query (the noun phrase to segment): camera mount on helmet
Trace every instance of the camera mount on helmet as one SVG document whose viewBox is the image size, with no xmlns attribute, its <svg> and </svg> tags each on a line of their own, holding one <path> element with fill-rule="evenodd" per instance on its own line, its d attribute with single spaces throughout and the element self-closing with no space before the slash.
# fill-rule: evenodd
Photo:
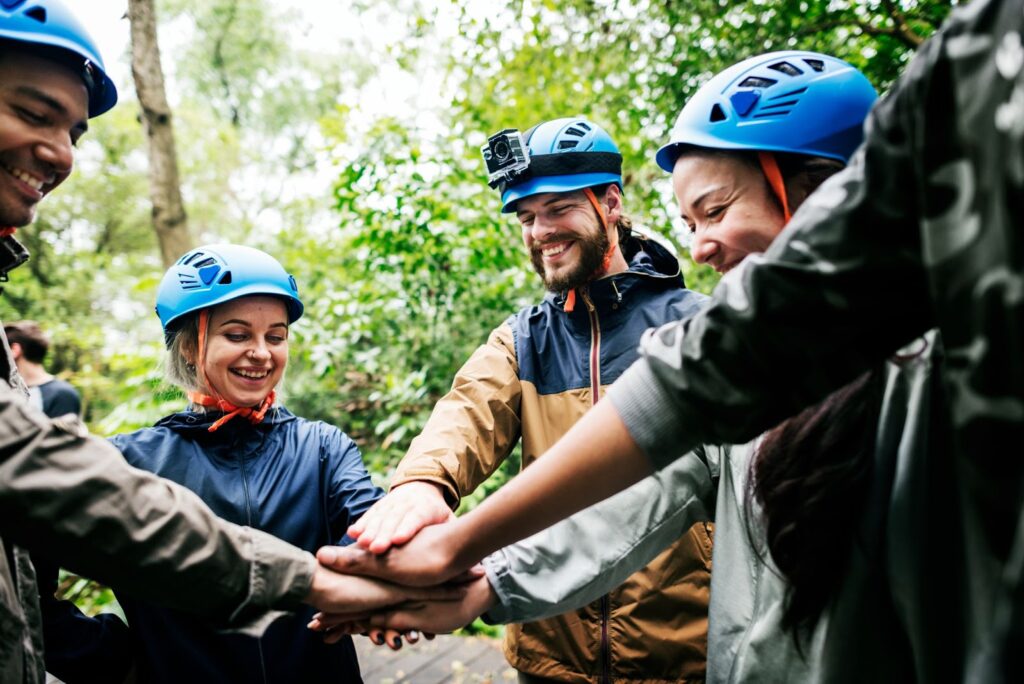
<svg viewBox="0 0 1024 684">
<path fill-rule="evenodd" d="M 513 182 L 528 171 L 530 164 L 530 156 L 528 146 L 524 143 L 522 134 L 516 129 L 505 129 L 489 138 L 487 144 L 481 147 L 481 152 L 487 166 L 488 174 L 488 183 L 491 188 L 496 188 L 503 183 L 508 184 Z"/>
</svg>

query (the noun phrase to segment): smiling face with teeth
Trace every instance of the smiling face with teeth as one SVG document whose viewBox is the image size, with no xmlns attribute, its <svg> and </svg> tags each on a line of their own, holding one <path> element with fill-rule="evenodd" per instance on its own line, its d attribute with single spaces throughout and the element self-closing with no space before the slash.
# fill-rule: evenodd
<svg viewBox="0 0 1024 684">
<path fill-rule="evenodd" d="M 226 400 L 238 407 L 257 406 L 272 391 L 281 379 L 288 361 L 288 316 L 286 306 L 281 299 L 269 296 L 253 295 L 230 301 L 214 308 L 210 315 L 204 370 L 212 388 Z"/>
<path fill-rule="evenodd" d="M 516 201 L 516 214 L 522 227 L 524 244 L 529 252 L 533 266 L 549 291 L 560 292 L 579 287 L 591 279 L 600 268 L 610 243 L 609 231 L 614 230 L 621 213 L 621 195 L 616 185 L 610 185 L 597 199 L 604 207 L 609 229 L 603 229 L 598 215 L 583 191 L 537 194 Z M 618 273 L 628 268 L 620 250 L 616 250 L 607 273 Z"/>
<path fill-rule="evenodd" d="M 26 225 L 34 219 L 36 205 L 43 197 L 67 178 L 73 168 L 74 145 L 87 128 L 88 96 L 85 85 L 79 76 L 62 64 L 34 55 L 9 49 L 0 55 L 0 227 Z"/>
</svg>

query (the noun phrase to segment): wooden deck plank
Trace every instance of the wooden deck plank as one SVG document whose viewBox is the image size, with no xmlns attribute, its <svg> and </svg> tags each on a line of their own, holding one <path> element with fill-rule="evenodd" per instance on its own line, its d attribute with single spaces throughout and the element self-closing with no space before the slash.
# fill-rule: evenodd
<svg viewBox="0 0 1024 684">
<path fill-rule="evenodd" d="M 504 660 L 498 640 L 481 637 L 461 637 L 441 634 L 433 641 L 422 640 L 414 645 L 405 644 L 400 651 L 395 652 L 385 647 L 378 647 L 365 638 L 355 639 L 364 681 L 368 684 L 506 684 L 515 680 L 515 675 Z"/>
</svg>

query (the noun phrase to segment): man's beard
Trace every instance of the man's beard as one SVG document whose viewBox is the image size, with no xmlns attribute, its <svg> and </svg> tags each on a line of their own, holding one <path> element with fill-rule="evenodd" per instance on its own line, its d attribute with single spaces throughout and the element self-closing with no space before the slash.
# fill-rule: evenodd
<svg viewBox="0 0 1024 684">
<path fill-rule="evenodd" d="M 535 246 L 531 251 L 531 261 L 534 269 L 541 278 L 548 290 L 554 292 L 562 292 L 578 288 L 593 278 L 596 272 L 602 265 L 606 254 L 610 246 L 610 242 L 605 231 L 598 228 L 592 235 L 574 237 L 579 253 L 576 265 L 568 272 L 555 276 L 548 276 L 544 264 L 540 246 Z"/>
</svg>

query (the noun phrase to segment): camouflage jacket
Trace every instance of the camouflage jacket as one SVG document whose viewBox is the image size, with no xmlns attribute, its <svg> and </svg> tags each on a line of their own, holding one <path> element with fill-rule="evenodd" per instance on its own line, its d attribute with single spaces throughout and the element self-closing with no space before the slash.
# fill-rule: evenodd
<svg viewBox="0 0 1024 684">
<path fill-rule="evenodd" d="M 295 608 L 308 591 L 315 561 L 311 555 L 266 534 L 218 520 L 192 491 L 128 466 L 119 452 L 104 440 L 88 436 L 82 423 L 67 416 L 51 420 L 28 404 L 27 391 L 18 374 L 5 336 L 0 328 L 0 684 L 42 683 L 45 677 L 41 625 L 34 569 L 22 544 L 64 559 L 71 569 L 144 596 L 217 619 L 224 627 L 259 632 L 273 615 L 267 610 Z M 0 273 L 6 273 L 7 256 L 13 237 L 3 237 L 0 246 Z"/>
<path fill-rule="evenodd" d="M 687 321 L 663 327 L 645 338 L 642 358 L 609 393 L 634 438 L 657 465 L 699 442 L 741 442 L 819 399 L 933 326 L 941 329 L 947 356 L 941 372 L 944 396 L 919 408 L 930 413 L 935 431 L 926 475 L 937 480 L 914 505 L 937 514 L 923 529 L 905 530 L 932 560 L 927 577 L 909 577 L 907 567 L 894 566 L 900 618 L 910 640 L 919 680 L 990 680 L 1013 665 L 1008 658 L 1022 652 L 1024 538 L 1017 524 L 1024 506 L 1020 445 L 1024 443 L 1024 215 L 1024 0 L 981 0 L 956 9 L 945 27 L 921 48 L 896 86 L 869 117 L 867 140 L 847 170 L 829 180 L 801 208 L 764 256 L 750 258 L 723 279 L 709 308 Z M 889 552 L 908 538 L 891 538 Z"/>
</svg>

